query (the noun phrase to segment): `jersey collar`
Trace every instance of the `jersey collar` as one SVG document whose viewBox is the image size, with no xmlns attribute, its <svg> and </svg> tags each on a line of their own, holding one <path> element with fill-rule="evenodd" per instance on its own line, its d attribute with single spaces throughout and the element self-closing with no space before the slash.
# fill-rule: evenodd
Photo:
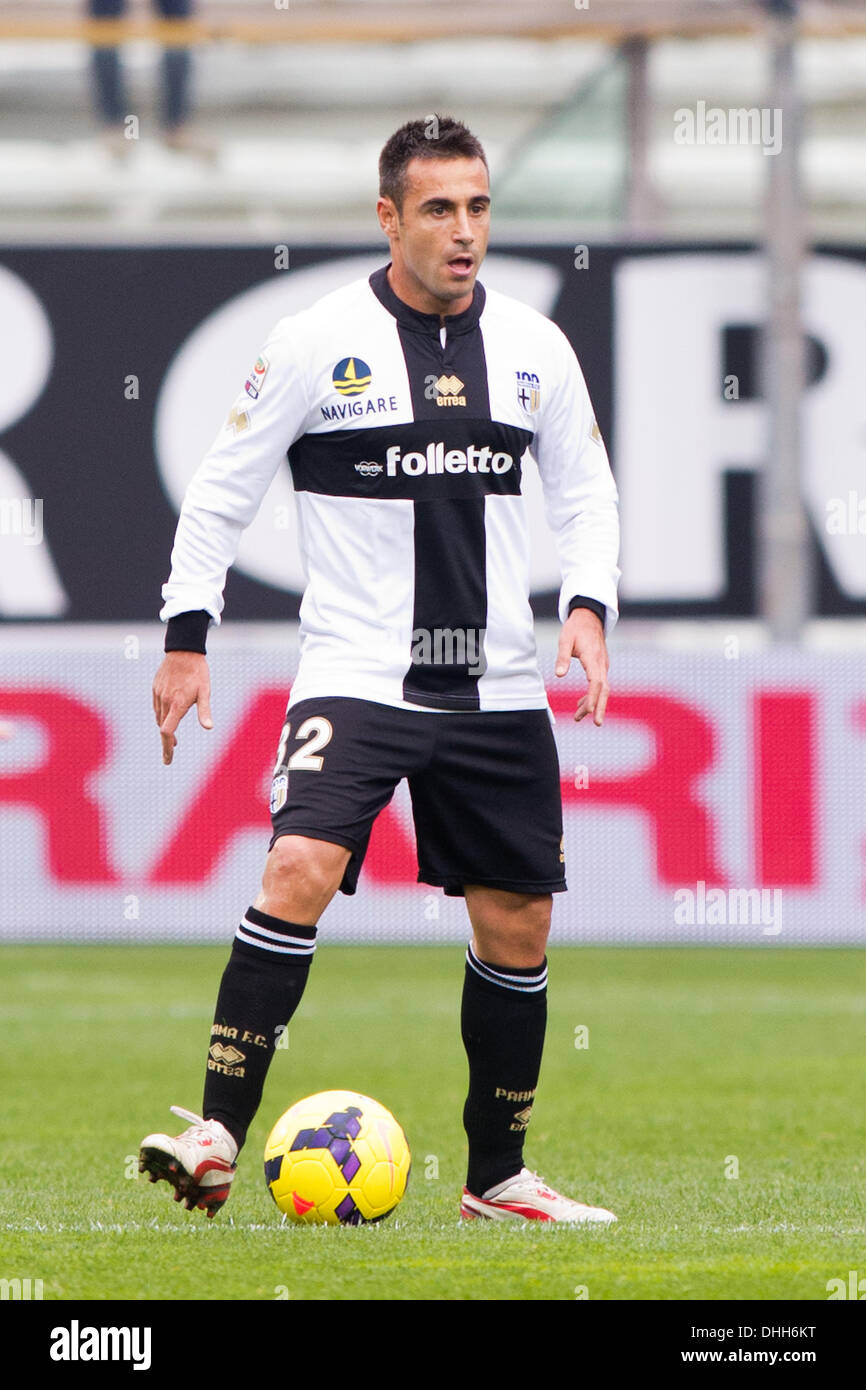
<svg viewBox="0 0 866 1390">
<path fill-rule="evenodd" d="M 386 309 L 402 324 L 416 332 L 439 335 L 442 326 L 439 314 L 427 314 L 414 309 L 398 297 L 389 284 L 387 277 L 390 264 L 373 272 L 368 279 L 373 292 Z M 485 305 L 486 295 L 483 285 L 476 280 L 472 302 L 469 307 L 459 314 L 446 316 L 444 324 L 450 336 L 471 331 L 476 327 Z"/>
</svg>

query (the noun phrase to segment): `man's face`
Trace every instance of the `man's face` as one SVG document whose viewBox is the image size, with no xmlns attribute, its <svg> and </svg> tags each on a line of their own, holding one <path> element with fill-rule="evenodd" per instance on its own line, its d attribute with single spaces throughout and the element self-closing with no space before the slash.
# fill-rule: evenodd
<svg viewBox="0 0 866 1390">
<path fill-rule="evenodd" d="M 391 286 L 403 300 L 424 313 L 457 314 L 471 303 L 477 273 L 486 252 L 489 233 L 490 200 L 487 171 L 482 159 L 462 158 L 411 159 L 407 167 L 407 187 L 400 213 L 389 198 L 379 198 L 378 211 L 381 225 L 391 244 L 392 265 Z"/>
</svg>

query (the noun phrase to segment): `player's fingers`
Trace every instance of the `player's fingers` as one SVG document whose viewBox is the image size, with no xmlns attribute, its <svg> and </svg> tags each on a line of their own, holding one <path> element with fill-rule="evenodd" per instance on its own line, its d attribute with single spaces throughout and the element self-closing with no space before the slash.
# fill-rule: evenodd
<svg viewBox="0 0 866 1390">
<path fill-rule="evenodd" d="M 160 725 L 160 733 L 164 735 L 173 735 L 183 717 L 189 708 L 189 702 L 178 700 L 173 700 L 164 711 L 164 717 Z"/>
<path fill-rule="evenodd" d="M 179 696 L 172 693 L 171 687 L 161 687 L 155 683 L 153 691 L 153 706 L 157 724 L 161 728 L 170 715 L 173 706 L 179 702 Z M 174 728 L 190 705 L 180 701 L 182 706 L 174 722 Z"/>
<path fill-rule="evenodd" d="M 171 703 L 160 726 L 160 733 L 162 741 L 163 762 L 167 764 L 172 761 L 173 750 L 177 743 L 175 732 L 181 720 L 189 708 L 191 702 L 187 700 L 175 699 Z"/>
<path fill-rule="evenodd" d="M 177 741 L 174 733 L 161 733 L 162 751 L 162 760 L 165 765 L 171 764 L 173 757 L 173 751 Z"/>
<path fill-rule="evenodd" d="M 594 723 L 600 727 L 604 719 L 610 691 L 607 682 L 603 682 L 595 710 Z"/>
<path fill-rule="evenodd" d="M 209 691 L 203 691 L 198 695 L 197 704 L 198 716 L 201 727 L 208 729 L 213 728 L 213 721 L 209 701 Z"/>
<path fill-rule="evenodd" d="M 580 722 L 586 716 L 595 712 L 600 691 L 601 681 L 597 678 L 589 681 L 588 688 L 578 705 L 578 709 L 575 715 L 576 722 Z"/>
<path fill-rule="evenodd" d="M 564 676 L 568 671 L 572 654 L 572 640 L 567 633 L 561 633 L 558 644 L 557 655 L 555 669 L 555 674 L 558 678 Z"/>
</svg>

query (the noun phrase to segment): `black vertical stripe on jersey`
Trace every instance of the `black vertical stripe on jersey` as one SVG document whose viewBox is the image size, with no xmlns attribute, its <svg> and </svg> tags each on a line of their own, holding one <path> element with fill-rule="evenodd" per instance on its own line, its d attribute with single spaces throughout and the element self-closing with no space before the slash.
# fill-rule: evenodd
<svg viewBox="0 0 866 1390">
<path fill-rule="evenodd" d="M 414 562 L 413 659 L 402 684 L 403 699 L 429 708 L 471 710 L 480 708 L 478 682 L 485 660 L 477 660 L 487 623 L 485 497 L 414 500 Z M 478 322 L 484 302 L 484 288 L 477 284 L 471 308 L 446 320 L 446 342 L 442 345 L 439 316 L 421 314 L 389 301 L 380 281 L 379 294 L 397 318 L 397 327 L 407 369 L 415 421 L 436 421 L 446 438 L 450 422 L 479 421 L 478 444 L 482 445 L 491 418 L 483 338 Z M 465 397 L 466 405 L 440 405 L 434 382 L 442 376 L 456 376 L 462 382 L 456 397 Z M 448 634 L 462 634 L 454 646 Z M 461 655 L 461 642 L 464 661 L 449 659 Z M 437 649 L 437 633 L 444 636 Z"/>
<path fill-rule="evenodd" d="M 413 650 L 416 655 L 403 680 L 403 698 L 413 703 L 436 709 L 479 710 L 478 678 L 484 664 L 482 646 L 487 614 L 486 569 L 485 499 L 470 500 L 442 500 L 414 503 L 415 590 L 413 616 Z M 451 659 L 462 653 L 466 660 Z"/>
</svg>

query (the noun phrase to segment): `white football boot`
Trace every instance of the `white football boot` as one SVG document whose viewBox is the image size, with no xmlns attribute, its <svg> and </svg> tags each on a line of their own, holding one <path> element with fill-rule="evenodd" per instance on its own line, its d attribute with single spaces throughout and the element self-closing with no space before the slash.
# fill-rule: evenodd
<svg viewBox="0 0 866 1390">
<path fill-rule="evenodd" d="M 616 1221 L 616 1216 L 608 1210 L 583 1204 L 566 1197 L 550 1189 L 539 1176 L 524 1167 L 518 1175 L 490 1189 L 480 1198 L 471 1194 L 464 1188 L 460 1211 L 463 1219 L 486 1218 L 496 1220 L 550 1221 L 571 1224 L 609 1224 Z"/>
<path fill-rule="evenodd" d="M 139 1171 L 148 1174 L 151 1183 L 163 1178 L 174 1187 L 175 1201 L 184 1201 L 188 1211 L 197 1208 L 205 1211 L 210 1219 L 227 1200 L 236 1168 L 237 1143 L 219 1121 L 204 1119 L 180 1107 L 171 1106 L 172 1113 L 190 1122 L 190 1126 L 182 1135 L 174 1137 L 159 1133 L 147 1135 L 140 1145 Z"/>
</svg>

